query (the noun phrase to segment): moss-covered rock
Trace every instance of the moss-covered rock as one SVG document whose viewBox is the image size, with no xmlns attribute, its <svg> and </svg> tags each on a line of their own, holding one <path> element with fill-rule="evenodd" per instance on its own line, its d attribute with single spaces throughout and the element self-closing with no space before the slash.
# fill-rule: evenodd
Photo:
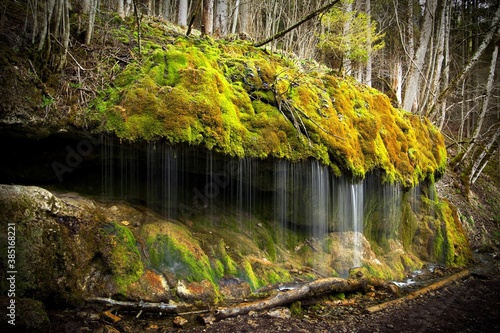
<svg viewBox="0 0 500 333">
<path fill-rule="evenodd" d="M 350 78 L 338 77 L 319 67 L 314 71 L 306 72 L 283 56 L 274 55 L 245 42 L 232 43 L 197 37 L 165 37 L 164 45 L 157 37 L 162 35 L 161 24 L 150 24 L 143 35 L 142 60 L 130 62 L 118 75 L 109 87 L 94 104 L 94 117 L 104 120 L 102 129 L 113 132 L 121 138 L 131 140 L 165 138 L 172 143 L 182 142 L 201 145 L 232 156 L 248 156 L 262 158 L 272 156 L 296 161 L 314 157 L 330 167 L 337 173 L 344 172 L 360 177 L 375 169 L 384 169 L 388 181 L 398 181 L 408 185 L 414 185 L 430 175 L 444 171 L 446 156 L 443 137 L 429 121 L 392 107 L 387 96 L 376 90 L 359 84 Z"/>
</svg>

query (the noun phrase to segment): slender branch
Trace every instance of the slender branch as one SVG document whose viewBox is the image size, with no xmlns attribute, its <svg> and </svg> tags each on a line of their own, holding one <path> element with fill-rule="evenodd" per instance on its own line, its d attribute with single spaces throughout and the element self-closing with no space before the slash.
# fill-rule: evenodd
<svg viewBox="0 0 500 333">
<path fill-rule="evenodd" d="M 260 47 L 265 45 L 283 36 L 289 32 L 293 30 L 299 26 L 315 17 L 326 11 L 332 7 L 339 2 L 341 1 L 339 0 L 335 0 L 324 6 L 312 12 L 306 16 L 298 22 L 289 27 L 285 28 L 269 38 L 254 45 L 256 47 Z"/>
<path fill-rule="evenodd" d="M 149 310 L 150 311 L 160 311 L 166 313 L 178 313 L 179 309 L 177 305 L 173 305 L 166 303 L 161 302 L 159 303 L 145 302 L 139 301 L 141 302 L 120 301 L 109 298 L 101 297 L 94 297 L 86 299 L 87 302 L 91 302 L 102 303 L 123 309 Z"/>
</svg>

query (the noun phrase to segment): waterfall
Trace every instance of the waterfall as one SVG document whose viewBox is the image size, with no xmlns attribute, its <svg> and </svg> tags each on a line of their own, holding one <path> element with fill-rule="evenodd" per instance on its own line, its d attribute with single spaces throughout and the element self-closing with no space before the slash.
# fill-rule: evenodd
<svg viewBox="0 0 500 333">
<path fill-rule="evenodd" d="M 281 233 L 281 240 L 284 241 L 284 231 L 288 226 L 288 220 L 287 216 L 289 207 L 288 196 L 288 190 L 291 184 L 290 183 L 291 181 L 289 173 L 289 162 L 285 160 L 276 160 L 274 163 L 274 169 L 275 173 L 274 178 L 275 179 L 274 186 L 274 219 L 279 222 Z"/>
<path fill-rule="evenodd" d="M 361 262 L 363 255 L 362 237 L 363 233 L 363 184 L 351 184 L 351 193 L 352 203 L 351 201 L 352 209 L 352 214 L 353 240 L 353 245 L 354 249 L 352 263 L 353 267 L 357 267 L 361 266 Z"/>
<path fill-rule="evenodd" d="M 368 175 L 363 181 L 355 183 L 346 177 L 336 177 L 329 168 L 316 160 L 295 162 L 279 159 L 234 158 L 198 147 L 183 145 L 172 145 L 161 141 L 138 144 L 124 143 L 104 137 L 102 152 L 102 196 L 108 199 L 139 202 L 167 218 L 180 219 L 200 218 L 215 223 L 223 215 L 234 214 L 241 227 L 247 222 L 259 220 L 276 226 L 274 233 L 279 244 L 286 246 L 288 233 L 300 234 L 315 247 L 314 252 L 323 255 L 337 240 L 345 250 L 342 260 L 346 261 L 345 267 L 357 267 L 363 265 L 363 243 L 366 237 L 388 247 L 388 240 L 397 236 L 401 220 L 402 188 L 396 185 L 381 184 L 380 175 L 374 174 Z M 414 197 L 411 203 L 418 206 L 420 191 L 418 187 L 411 191 Z M 323 258 L 317 257 L 314 262 L 322 262 Z M 336 236 L 332 238 L 332 231 Z"/>
</svg>

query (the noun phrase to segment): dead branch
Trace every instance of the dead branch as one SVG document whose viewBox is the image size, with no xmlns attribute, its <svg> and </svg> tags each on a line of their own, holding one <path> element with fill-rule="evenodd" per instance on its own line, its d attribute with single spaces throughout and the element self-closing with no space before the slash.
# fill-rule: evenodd
<svg viewBox="0 0 500 333">
<path fill-rule="evenodd" d="M 374 313 L 395 305 L 401 304 L 407 301 L 435 290 L 437 290 L 452 282 L 466 277 L 470 275 L 470 271 L 466 269 L 447 278 L 443 280 L 437 282 L 418 290 L 411 293 L 403 297 L 383 303 L 367 308 L 366 311 L 370 313 Z"/>
<path fill-rule="evenodd" d="M 322 278 L 305 284 L 295 289 L 288 290 L 277 294 L 267 299 L 244 303 L 235 306 L 216 309 L 212 314 L 200 318 L 206 324 L 207 324 L 227 318 L 247 314 L 251 311 L 259 311 L 285 305 L 303 299 L 331 293 L 352 292 L 364 289 L 367 285 L 382 286 L 387 283 L 377 279 L 346 279 L 332 277 L 328 278 Z"/>
<path fill-rule="evenodd" d="M 299 26 L 329 9 L 341 0 L 335 0 L 320 8 L 312 12 L 306 16 L 298 22 L 287 28 L 279 32 L 267 39 L 263 41 L 256 44 L 254 46 L 259 47 L 269 43 L 281 37 Z"/>
<path fill-rule="evenodd" d="M 101 297 L 93 297 L 86 299 L 87 302 L 91 302 L 102 303 L 112 306 L 117 309 L 126 310 L 156 311 L 160 312 L 176 314 L 180 311 L 179 306 L 165 303 L 162 302 L 158 303 L 146 302 L 142 302 L 120 301 L 109 298 Z"/>
</svg>

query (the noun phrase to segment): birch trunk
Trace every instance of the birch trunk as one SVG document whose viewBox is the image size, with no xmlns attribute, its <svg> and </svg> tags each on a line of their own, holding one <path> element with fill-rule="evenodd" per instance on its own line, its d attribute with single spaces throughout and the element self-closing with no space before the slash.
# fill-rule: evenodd
<svg viewBox="0 0 500 333">
<path fill-rule="evenodd" d="M 445 0 L 442 8 L 440 18 L 438 23 L 439 27 L 437 35 L 437 48 L 434 57 L 433 65 L 429 67 L 432 68 L 432 74 L 430 78 L 430 82 L 429 87 L 426 93 L 426 96 L 420 108 L 419 113 L 422 114 L 425 112 L 424 106 L 428 104 L 432 104 L 439 93 L 440 88 L 440 84 L 442 77 L 442 72 L 444 60 L 444 56 L 446 35 L 446 29 L 450 27 L 447 24 L 448 19 L 447 18 L 448 1 Z"/>
<path fill-rule="evenodd" d="M 423 69 L 430 39 L 433 29 L 434 19 L 437 5 L 437 1 L 431 0 L 427 0 L 425 7 L 425 14 L 418 46 L 414 58 L 409 61 L 411 61 L 410 68 L 409 77 L 406 83 L 403 104 L 404 109 L 411 112 L 416 110 L 415 104 L 417 104 L 417 96 L 420 89 L 420 85 L 423 74 Z"/>
<path fill-rule="evenodd" d="M 202 33 L 207 35 L 211 35 L 213 32 L 213 21 L 214 13 L 213 15 L 214 0 L 203 0 L 203 8 L 202 29 Z"/>
<path fill-rule="evenodd" d="M 244 0 L 240 5 L 240 11 L 239 9 L 240 15 L 240 19 L 239 32 L 249 33 L 249 18 L 250 10 L 249 6 L 248 1 Z"/>
<path fill-rule="evenodd" d="M 89 10 L 88 14 L 89 14 L 87 29 L 85 40 L 85 44 L 90 44 L 91 42 L 92 37 L 94 29 L 95 20 L 96 12 L 97 12 L 98 0 L 90 0 L 89 3 Z"/>
<path fill-rule="evenodd" d="M 228 28 L 228 5 L 227 0 L 217 0 L 216 7 L 216 16 L 215 20 L 214 29 L 215 33 L 219 36 L 224 36 L 227 34 Z"/>
<path fill-rule="evenodd" d="M 178 25 L 183 26 L 183 27 L 187 26 L 188 8 L 188 0 L 179 0 L 178 14 L 177 21 Z"/>
<path fill-rule="evenodd" d="M 231 34 L 235 34 L 236 33 L 238 21 L 240 9 L 240 0 L 236 0 L 233 16 L 233 21 L 231 29 Z"/>
<path fill-rule="evenodd" d="M 403 78 L 402 65 L 400 60 L 399 59 L 396 61 L 394 61 L 392 71 L 392 83 L 391 81 L 392 86 L 391 87 L 395 94 L 398 106 L 401 105 L 402 97 L 402 82 Z"/>
</svg>

